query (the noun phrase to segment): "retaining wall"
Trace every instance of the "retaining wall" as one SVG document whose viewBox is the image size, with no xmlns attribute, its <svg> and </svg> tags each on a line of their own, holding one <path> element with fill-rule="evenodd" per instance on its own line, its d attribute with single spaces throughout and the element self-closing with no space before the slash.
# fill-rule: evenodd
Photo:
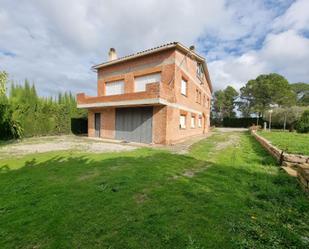
<svg viewBox="0 0 309 249">
<path fill-rule="evenodd" d="M 286 153 L 270 143 L 268 140 L 263 137 L 259 135 L 258 135 L 256 131 L 251 131 L 251 133 L 260 144 L 278 161 L 281 166 L 290 167 L 297 171 L 297 177 L 303 188 L 308 192 L 309 192 L 309 156 L 300 155 L 296 154 L 292 154 Z"/>
</svg>

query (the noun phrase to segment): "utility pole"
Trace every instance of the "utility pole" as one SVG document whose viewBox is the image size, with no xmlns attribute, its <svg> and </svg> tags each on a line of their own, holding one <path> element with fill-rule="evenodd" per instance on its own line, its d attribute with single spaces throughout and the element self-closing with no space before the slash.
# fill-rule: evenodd
<svg viewBox="0 0 309 249">
<path fill-rule="evenodd" d="M 285 111 L 284 116 L 284 132 L 286 129 L 286 125 L 287 113 Z"/>
<path fill-rule="evenodd" d="M 269 110 L 269 131 L 271 131 L 271 115 L 273 111 L 274 110 Z"/>
</svg>

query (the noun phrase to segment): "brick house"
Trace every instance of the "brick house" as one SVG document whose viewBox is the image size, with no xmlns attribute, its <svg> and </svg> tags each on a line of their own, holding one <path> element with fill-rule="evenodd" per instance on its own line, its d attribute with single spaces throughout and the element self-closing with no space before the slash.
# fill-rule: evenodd
<svg viewBox="0 0 309 249">
<path fill-rule="evenodd" d="M 97 96 L 93 97 L 87 96 L 83 93 L 77 95 L 78 108 L 88 108 L 88 136 L 146 143 L 171 144 L 190 136 L 207 133 L 209 129 L 210 107 L 212 87 L 205 59 L 196 53 L 193 46 L 188 48 L 177 42 L 174 42 L 123 57 L 117 58 L 116 51 L 112 48 L 109 52 L 109 61 L 93 66 L 98 75 L 97 90 Z"/>
</svg>

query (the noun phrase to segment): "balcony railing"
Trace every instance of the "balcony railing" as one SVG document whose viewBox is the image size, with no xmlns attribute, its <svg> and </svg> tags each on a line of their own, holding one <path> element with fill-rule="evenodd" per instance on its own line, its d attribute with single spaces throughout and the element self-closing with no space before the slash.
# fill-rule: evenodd
<svg viewBox="0 0 309 249">
<path fill-rule="evenodd" d="M 85 93 L 81 93 L 77 94 L 77 101 L 78 107 L 82 108 L 93 107 L 101 107 L 125 105 L 131 105 L 135 103 L 138 104 L 144 104 L 143 100 L 148 103 L 150 99 L 156 99 L 160 97 L 160 83 L 158 82 L 156 83 L 151 83 L 146 85 L 146 91 L 142 92 L 134 92 L 121 94 L 117 95 L 101 96 L 86 96 Z"/>
</svg>

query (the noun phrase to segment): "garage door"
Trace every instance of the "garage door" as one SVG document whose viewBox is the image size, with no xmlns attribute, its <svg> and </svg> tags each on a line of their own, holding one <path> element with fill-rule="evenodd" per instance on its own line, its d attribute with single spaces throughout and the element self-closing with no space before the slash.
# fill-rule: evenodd
<svg viewBox="0 0 309 249">
<path fill-rule="evenodd" d="M 122 108 L 116 109 L 116 139 L 135 142 L 148 143 L 152 143 L 152 125 L 153 107 L 143 107 L 141 108 Z"/>
</svg>

